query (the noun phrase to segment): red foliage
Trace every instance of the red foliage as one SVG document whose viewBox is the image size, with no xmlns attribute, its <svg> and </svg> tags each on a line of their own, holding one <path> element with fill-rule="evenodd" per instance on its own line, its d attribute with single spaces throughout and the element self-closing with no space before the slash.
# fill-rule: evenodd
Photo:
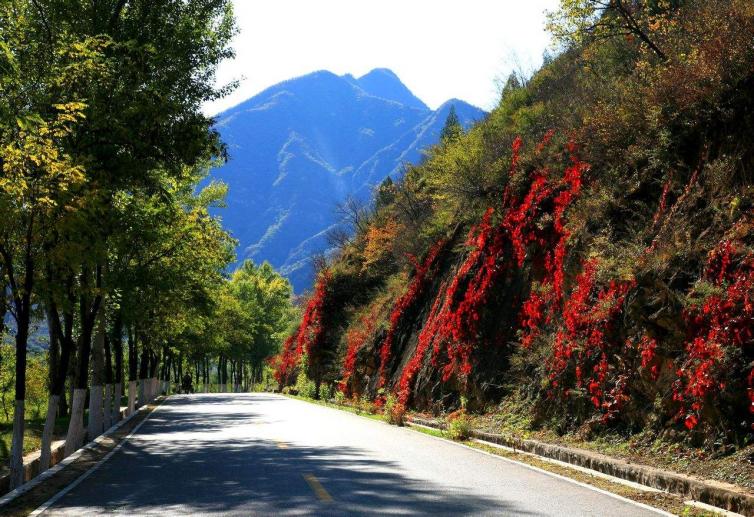
<svg viewBox="0 0 754 517">
<path fill-rule="evenodd" d="M 684 314 L 690 334 L 685 350 L 686 356 L 677 371 L 677 380 L 674 386 L 673 398 L 680 404 L 679 418 L 683 418 L 687 428 L 692 429 L 697 425 L 701 411 L 706 403 L 716 398 L 725 387 L 724 379 L 727 373 L 725 362 L 727 350 L 733 347 L 750 349 L 754 344 L 754 253 L 745 253 L 738 249 L 741 243 L 731 240 L 724 240 L 710 252 L 703 278 L 718 288 L 720 292 L 706 298 L 703 303 L 691 306 Z M 752 374 L 748 375 L 750 411 L 754 408 L 751 390 Z"/>
<path fill-rule="evenodd" d="M 581 188 L 581 176 L 589 167 L 577 158 L 575 146 L 569 145 L 570 163 L 561 178 L 554 178 L 548 169 L 533 172 L 527 193 L 520 200 L 506 187 L 499 213 L 499 223 L 492 222 L 497 210 L 489 208 L 478 225 L 471 229 L 466 244 L 472 248 L 445 290 L 438 294 L 429 318 L 420 334 L 417 355 L 422 357 L 432 344 L 433 349 L 432 362 L 437 365 L 442 351 L 446 362 L 442 370 L 443 381 L 447 381 L 455 374 L 464 384 L 472 370 L 472 354 L 477 347 L 484 344 L 481 331 L 482 315 L 496 286 L 516 267 L 521 268 L 528 258 L 536 262 L 544 252 L 545 256 L 541 261 L 547 263 L 553 279 L 560 276 L 554 273 L 558 266 L 562 267 L 565 241 L 568 237 L 564 222 L 564 213 L 577 197 Z M 540 324 L 544 300 L 534 297 L 525 303 L 523 319 L 531 332 Z M 404 371 L 399 389 L 404 396 L 410 389 L 415 371 L 413 366 Z M 517 138 L 512 146 L 511 175 L 515 174 L 522 142 Z M 536 222 L 549 210 L 553 211 L 554 225 L 543 227 Z M 546 250 L 557 249 L 560 244 L 561 257 Z M 547 144 L 553 135 L 549 132 L 541 147 Z M 538 251 L 528 256 L 530 247 Z M 505 259 L 512 254 L 513 260 Z"/>
<path fill-rule="evenodd" d="M 279 355 L 274 359 L 275 377 L 279 384 L 284 384 L 287 382 L 288 378 L 298 363 L 298 356 L 295 345 L 297 336 L 298 334 L 294 333 L 286 339 Z"/>
<path fill-rule="evenodd" d="M 304 352 L 308 354 L 321 343 L 324 336 L 324 328 L 322 324 L 322 319 L 327 288 L 331 278 L 331 273 L 325 269 L 319 276 L 316 283 L 314 292 L 309 299 L 305 308 L 301 323 L 295 333 L 285 340 L 275 374 L 276 379 L 283 384 L 291 380 L 288 378 L 300 361 L 301 357 Z"/>
<path fill-rule="evenodd" d="M 433 278 L 434 267 L 441 252 L 448 243 L 447 239 L 441 239 L 430 249 L 424 262 L 420 264 L 412 257 L 415 269 L 414 275 L 406 291 L 396 302 L 391 312 L 389 329 L 380 349 L 380 363 L 378 388 L 384 386 L 386 381 L 386 369 L 391 355 L 396 332 L 407 310 L 415 305 L 416 301 L 426 288 Z"/>
<path fill-rule="evenodd" d="M 415 376 L 420 368 L 439 325 L 439 321 L 437 315 L 442 297 L 438 296 L 435 299 L 426 323 L 418 338 L 416 350 L 402 372 L 398 385 L 398 397 L 401 404 L 407 404 Z M 444 291 L 444 286 L 441 286 L 440 292 Z"/>
<path fill-rule="evenodd" d="M 650 367 L 650 375 L 653 380 L 657 380 L 659 373 L 658 364 L 653 364 L 655 360 L 657 344 L 656 340 L 645 335 L 638 344 L 638 348 L 640 352 L 642 368 Z"/>
<path fill-rule="evenodd" d="M 308 302 L 305 308 L 301 323 L 297 335 L 297 353 L 299 356 L 305 351 L 309 356 L 313 349 L 320 345 L 324 336 L 325 329 L 322 324 L 323 312 L 328 285 L 331 279 L 331 274 L 329 270 L 325 270 L 320 273 L 315 285 L 315 289 Z"/>
<path fill-rule="evenodd" d="M 608 356 L 618 344 L 611 341 L 610 336 L 617 317 L 620 313 L 626 296 L 635 285 L 633 281 L 611 281 L 607 288 L 598 289 L 595 284 L 597 261 L 593 259 L 584 263 L 582 272 L 575 278 L 575 286 L 569 297 L 564 301 L 561 315 L 564 327 L 558 331 L 553 348 L 553 354 L 547 366 L 551 387 L 549 394 L 552 398 L 557 391 L 564 393 L 571 385 L 571 378 L 575 379 L 575 386 L 581 388 L 585 383 L 592 403 L 596 409 L 602 410 L 606 419 L 612 417 L 628 397 L 624 394 L 626 382 L 619 382 L 611 390 L 607 389 L 609 368 Z"/>
<path fill-rule="evenodd" d="M 343 367 L 343 376 L 340 384 L 340 388 L 347 396 L 349 393 L 349 381 L 355 370 L 357 355 L 359 351 L 370 337 L 374 334 L 376 323 L 378 319 L 379 306 L 374 306 L 371 310 L 360 317 L 357 325 L 351 327 L 346 334 L 347 349 Z"/>
<path fill-rule="evenodd" d="M 521 313 L 520 324 L 523 330 L 523 336 L 521 340 L 521 345 L 525 348 L 529 348 L 539 333 L 540 328 L 545 318 L 546 298 L 533 291 L 528 300 L 524 302 Z"/>
</svg>

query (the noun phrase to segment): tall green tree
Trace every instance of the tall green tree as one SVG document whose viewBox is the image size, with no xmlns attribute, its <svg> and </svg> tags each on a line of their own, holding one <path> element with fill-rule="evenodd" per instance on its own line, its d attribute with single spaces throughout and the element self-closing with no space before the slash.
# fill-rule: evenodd
<svg viewBox="0 0 754 517">
<path fill-rule="evenodd" d="M 441 143 L 445 144 L 453 142 L 457 140 L 463 132 L 463 128 L 457 115 L 455 105 L 451 105 L 450 109 L 444 125 L 441 131 L 440 138 Z"/>
</svg>

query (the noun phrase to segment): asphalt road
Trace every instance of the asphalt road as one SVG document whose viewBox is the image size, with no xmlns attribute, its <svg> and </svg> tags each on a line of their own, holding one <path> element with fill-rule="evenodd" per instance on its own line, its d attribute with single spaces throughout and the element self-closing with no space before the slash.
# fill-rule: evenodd
<svg viewBox="0 0 754 517">
<path fill-rule="evenodd" d="M 170 397 L 107 462 L 46 510 L 45 515 L 153 514 L 230 515 L 278 515 L 421 514 L 450 515 L 623 516 L 639 517 L 659 514 L 650 510 L 570 482 L 456 444 L 344 412 L 278 396 L 263 394 L 213 394 Z"/>
</svg>

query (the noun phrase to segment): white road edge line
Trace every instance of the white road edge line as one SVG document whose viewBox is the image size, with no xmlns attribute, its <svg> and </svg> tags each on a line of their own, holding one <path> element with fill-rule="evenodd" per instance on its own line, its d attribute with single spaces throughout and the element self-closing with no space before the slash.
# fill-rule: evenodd
<svg viewBox="0 0 754 517">
<path fill-rule="evenodd" d="M 670 493 L 659 489 L 614 476 L 579 465 L 573 464 L 521 450 L 480 439 L 474 438 L 471 441 L 493 448 L 534 458 L 544 462 L 578 471 L 593 477 L 606 480 L 616 484 L 620 484 L 642 492 L 655 493 Z M 427 426 L 431 430 L 432 428 Z"/>
<path fill-rule="evenodd" d="M 511 463 L 566 481 L 602 494 L 634 505 L 668 517 L 676 517 L 676 515 L 654 507 L 635 501 L 619 495 L 583 482 L 524 463 L 513 459 L 498 455 L 454 441 L 424 433 L 420 433 L 426 436 L 441 441 L 501 460 Z M 406 430 L 410 430 L 410 427 Z"/>
<path fill-rule="evenodd" d="M 425 433 L 421 433 L 423 436 L 463 448 L 527 468 L 577 485 L 582 487 L 645 509 L 667 517 L 677 517 L 676 515 L 665 511 L 624 497 L 619 495 L 579 481 L 521 462 L 485 451 L 450 440 Z M 297 401 L 320 407 L 337 411 L 342 414 L 349 415 L 359 418 L 364 418 L 359 415 L 349 412 L 303 400 L 289 397 L 281 396 L 288 400 Z M 417 433 L 408 426 L 403 428 L 406 432 Z M 372 419 L 363 419 L 365 420 L 380 423 Z M 380 422 L 389 426 L 386 422 Z"/>
<path fill-rule="evenodd" d="M 129 434 L 125 437 L 106 455 L 88 470 L 28 515 L 30 517 L 35 517 L 40 515 L 96 471 L 118 451 L 149 419 L 153 415 L 162 407 L 162 403 L 153 410 L 138 424 L 134 428 Z"/>
</svg>

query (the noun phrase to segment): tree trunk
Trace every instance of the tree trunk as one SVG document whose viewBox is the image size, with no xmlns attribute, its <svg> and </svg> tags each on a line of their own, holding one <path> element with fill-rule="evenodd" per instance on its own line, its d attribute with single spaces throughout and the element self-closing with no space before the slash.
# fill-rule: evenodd
<svg viewBox="0 0 754 517">
<path fill-rule="evenodd" d="M 81 324 L 81 329 L 78 344 L 77 368 L 75 373 L 74 390 L 71 416 L 66 443 L 66 455 L 70 454 L 83 444 L 84 434 L 83 418 L 87 387 L 88 383 L 89 361 L 91 350 L 93 332 L 102 299 L 101 295 L 96 295 L 91 303 L 88 297 L 89 275 L 88 268 L 83 265 L 80 277 L 82 292 L 80 296 L 79 305 Z M 96 287 L 101 287 L 102 276 L 101 267 L 97 266 L 96 271 Z M 93 393 L 90 399 L 97 396 Z M 80 400 L 77 406 L 77 396 Z M 101 404 L 101 391 L 99 398 Z"/>
<path fill-rule="evenodd" d="M 50 467 L 51 448 L 57 414 L 65 415 L 67 411 L 65 392 L 65 382 L 69 369 L 70 357 L 73 347 L 72 335 L 73 331 L 73 313 L 69 310 L 64 313 L 64 322 L 62 327 L 57 307 L 50 294 L 47 306 L 47 315 L 50 338 L 50 392 L 48 402 L 48 409 L 42 436 L 40 462 L 40 473 Z M 71 292 L 72 280 L 70 278 L 67 282 L 69 294 Z M 53 353 L 59 350 L 59 355 Z M 68 300 L 72 298 L 71 293 Z M 56 359 L 52 361 L 55 354 Z"/>
<path fill-rule="evenodd" d="M 123 386 L 121 382 L 116 382 L 113 386 L 113 401 L 111 417 L 111 424 L 114 425 L 121 420 L 121 401 L 123 394 Z"/>
<path fill-rule="evenodd" d="M 103 429 L 108 430 L 113 424 L 112 420 L 113 410 L 113 384 L 106 384 L 104 392 L 105 394 L 104 398 L 103 419 Z"/>
<path fill-rule="evenodd" d="M 25 425 L 25 405 L 27 346 L 30 315 L 30 304 L 21 300 L 22 307 L 18 315 L 16 339 L 15 396 L 15 403 L 11 451 L 10 474 L 10 483 L 11 489 L 19 487 L 24 481 L 23 448 Z M 30 300 L 29 295 L 24 294 L 23 298 Z"/>
<path fill-rule="evenodd" d="M 141 406 L 147 403 L 146 396 L 148 392 L 148 388 L 146 387 L 148 370 L 149 352 L 146 348 L 146 345 L 142 339 L 142 349 L 140 358 L 139 369 L 138 401 L 138 405 Z"/>
<path fill-rule="evenodd" d="M 113 392 L 112 353 L 110 340 L 105 330 L 103 322 L 102 333 L 103 331 L 104 355 L 105 362 L 104 369 L 104 376 L 105 382 L 103 412 L 103 430 L 109 430 L 113 423 L 112 419 L 113 411 Z"/>
<path fill-rule="evenodd" d="M 57 395 L 51 394 L 48 399 L 48 407 L 42 437 L 42 441 L 39 468 L 39 473 L 40 473 L 48 469 L 50 465 L 51 453 L 51 447 L 53 436 L 54 426 L 60 397 Z"/>
<path fill-rule="evenodd" d="M 128 406 L 127 415 L 129 416 L 133 414 L 135 410 L 136 401 L 137 385 L 137 380 L 130 380 L 128 386 Z"/>
<path fill-rule="evenodd" d="M 49 374 L 48 383 L 50 390 L 46 415 L 45 422 L 42 435 L 39 468 L 40 473 L 48 469 L 51 455 L 51 448 L 55 419 L 58 407 L 58 403 L 59 397 L 54 394 L 55 386 L 61 366 L 60 355 L 60 343 L 58 339 L 59 332 L 56 326 L 57 314 L 52 315 L 53 308 L 51 305 L 52 301 L 47 303 L 47 314 L 49 337 L 50 342 L 49 351 Z M 48 277 L 52 277 L 48 267 Z"/>
<path fill-rule="evenodd" d="M 138 364 L 136 340 L 136 330 L 129 328 L 128 335 L 128 359 L 129 371 L 128 380 L 133 381 L 137 380 L 138 370 Z"/>
<path fill-rule="evenodd" d="M 25 411 L 25 399 L 15 400 L 13 428 L 12 435 L 11 458 L 11 489 L 16 488 L 22 485 L 25 480 L 25 473 L 23 463 L 23 438 L 25 427 L 24 417 Z"/>
<path fill-rule="evenodd" d="M 87 433 L 87 440 L 91 441 L 102 434 L 103 418 L 103 409 L 104 387 L 101 385 L 93 385 L 89 391 L 89 407 Z"/>
<path fill-rule="evenodd" d="M 121 401 L 123 394 L 123 321 L 120 309 L 116 314 L 115 320 L 113 326 L 112 339 L 115 368 L 113 396 L 114 401 L 112 409 L 112 413 L 111 422 L 114 424 L 121 420 Z"/>
<path fill-rule="evenodd" d="M 90 390 L 89 405 L 88 439 L 91 441 L 102 433 L 104 424 L 103 416 L 105 412 L 109 413 L 109 409 L 103 406 L 103 393 L 105 389 L 105 322 L 104 309 L 99 313 L 98 323 L 98 327 L 94 341 L 92 353 L 93 372 L 92 377 L 92 386 Z"/>
<path fill-rule="evenodd" d="M 66 437 L 65 450 L 65 456 L 68 456 L 77 450 L 83 445 L 84 438 L 83 416 L 87 389 L 76 388 L 73 393 L 71 407 L 71 419 Z"/>
</svg>

